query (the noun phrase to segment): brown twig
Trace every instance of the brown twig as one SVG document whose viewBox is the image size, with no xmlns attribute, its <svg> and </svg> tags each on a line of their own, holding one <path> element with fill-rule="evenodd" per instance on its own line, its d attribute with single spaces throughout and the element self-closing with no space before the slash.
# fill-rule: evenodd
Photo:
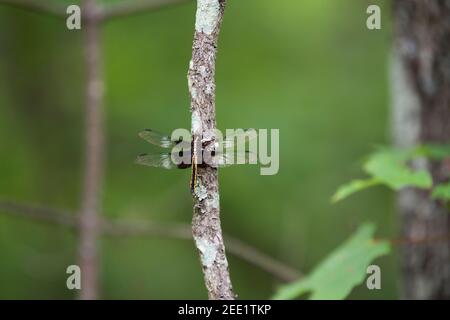
<svg viewBox="0 0 450 320">
<path fill-rule="evenodd" d="M 71 213 L 65 210 L 51 208 L 35 205 L 24 204 L 15 202 L 7 201 L 0 201 L 0 211 L 7 214 L 38 221 L 42 221 L 48 223 L 65 226 L 71 229 L 77 229 L 78 227 L 74 214 Z"/>
<path fill-rule="evenodd" d="M 209 167 L 197 167 L 196 162 L 202 161 L 196 158 L 202 153 L 200 150 L 204 144 L 214 144 L 214 131 L 216 127 L 215 108 L 215 67 L 218 39 L 222 20 L 225 8 L 225 0 L 198 0 L 197 7 L 195 30 L 192 51 L 192 58 L 190 62 L 188 76 L 189 91 L 191 98 L 192 126 L 192 134 L 194 143 L 193 154 L 193 177 L 197 178 L 192 180 L 194 210 L 192 224 L 193 237 L 200 256 L 204 277 L 209 299 L 216 300 L 216 299 L 227 300 L 236 299 L 232 288 L 221 228 L 220 215 L 218 174 L 217 168 Z"/>
<path fill-rule="evenodd" d="M 102 218 L 100 225 L 102 233 L 108 236 L 117 237 L 155 237 L 184 240 L 192 240 L 192 235 L 191 226 L 185 223 L 171 224 L 162 224 L 143 221 L 118 220 L 113 221 Z M 228 251 L 232 254 L 272 275 L 277 279 L 283 282 L 290 282 L 300 278 L 302 274 L 293 268 L 261 252 L 256 248 L 238 239 L 228 235 L 224 235 Z M 0 201 L 0 212 L 33 220 L 67 227 L 76 232 L 78 228 L 76 217 L 73 213 L 63 210 L 4 201 Z"/>
<path fill-rule="evenodd" d="M 110 20 L 127 16 L 145 13 L 151 11 L 155 11 L 167 7 L 188 2 L 193 0 L 128 0 L 109 5 L 102 6 L 98 5 L 98 14 L 97 18 L 100 20 Z M 61 18 L 65 18 L 68 16 L 66 10 L 68 5 L 56 1 L 48 0 L 0 0 L 0 4 L 6 5 L 39 13 L 53 16 Z"/>
<path fill-rule="evenodd" d="M 102 17 L 103 20 L 109 20 L 123 17 L 132 15 L 141 14 L 149 11 L 153 11 L 164 8 L 169 6 L 174 5 L 185 3 L 193 0 L 131 0 L 127 1 L 123 1 L 109 6 L 105 6 L 103 10 Z"/>
<path fill-rule="evenodd" d="M 85 69 L 86 75 L 85 92 L 86 96 L 85 107 L 85 158 L 84 177 L 79 221 L 80 225 L 79 236 L 78 262 L 83 274 L 81 285 L 80 299 L 98 299 L 99 290 L 98 275 L 99 270 L 98 245 L 98 213 L 101 209 L 100 200 L 101 186 L 103 171 L 104 138 L 103 117 L 103 96 L 104 84 L 102 72 L 100 28 L 99 21 L 94 18 L 98 11 L 96 0 L 83 0 L 84 13 L 87 17 L 83 29 L 85 33 Z"/>
<path fill-rule="evenodd" d="M 48 0 L 0 0 L 0 4 L 6 5 L 35 12 L 38 13 L 45 14 L 57 17 L 66 17 L 66 10 L 67 6 L 59 2 Z"/>
</svg>

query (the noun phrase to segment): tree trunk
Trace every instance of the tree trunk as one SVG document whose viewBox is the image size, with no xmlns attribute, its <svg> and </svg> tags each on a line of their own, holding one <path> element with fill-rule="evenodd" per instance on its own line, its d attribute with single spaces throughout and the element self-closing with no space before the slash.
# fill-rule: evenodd
<svg viewBox="0 0 450 320">
<path fill-rule="evenodd" d="M 395 0 L 394 5 L 395 29 L 395 48 L 392 66 L 393 120 L 394 138 L 397 146 L 408 147 L 422 143 L 440 144 L 450 142 L 450 0 Z M 403 285 L 402 286 L 402 297 L 406 299 L 450 299 L 450 240 L 444 240 L 417 245 L 406 245 L 401 248 Z M 399 193 L 398 200 L 402 237 L 409 239 L 425 238 L 448 239 L 450 232 L 450 214 L 442 203 L 431 200 L 429 192 L 409 188 Z M 434 183 L 445 181 L 449 178 L 449 173 L 442 164 L 421 160 L 413 163 L 416 168 L 425 168 L 431 171 Z"/>
</svg>

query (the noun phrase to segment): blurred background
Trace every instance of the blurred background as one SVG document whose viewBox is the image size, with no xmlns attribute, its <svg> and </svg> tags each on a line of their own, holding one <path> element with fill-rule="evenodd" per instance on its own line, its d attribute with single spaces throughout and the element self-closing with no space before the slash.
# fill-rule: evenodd
<svg viewBox="0 0 450 320">
<path fill-rule="evenodd" d="M 260 176 L 258 166 L 229 167 L 220 171 L 221 212 L 223 230 L 300 271 L 307 273 L 353 232 L 363 222 L 372 220 L 378 227 L 377 236 L 387 238 L 395 237 L 394 195 L 385 188 L 375 188 L 335 205 L 329 200 L 339 185 L 362 174 L 359 168 L 363 157 L 375 146 L 389 142 L 389 119 L 388 64 L 391 41 L 390 4 L 384 1 L 334 0 L 273 1 L 269 0 L 229 0 L 220 39 L 217 67 L 217 123 L 219 128 L 280 128 L 280 172 L 274 176 Z M 125 218 L 171 223 L 192 221 L 192 201 L 189 188 L 190 170 L 171 171 L 134 165 L 135 155 L 148 151 L 150 146 L 136 135 L 146 127 L 170 133 L 174 128 L 190 128 L 189 98 L 186 75 L 191 53 L 196 3 L 192 2 L 157 11 L 110 21 L 102 29 L 103 62 L 106 80 L 105 106 L 107 131 L 106 170 L 102 193 L 103 215 L 110 218 Z M 0 198 L 75 211 L 79 209 L 83 158 L 84 85 L 82 31 L 68 31 L 63 20 L 0 5 Z M 199 260 L 192 242 L 145 237 L 135 238 L 102 237 L 101 246 L 101 299 L 202 299 L 207 297 Z M 64 227 L 40 223 L 0 213 L 0 298 L 70 299 L 76 295 L 65 287 L 67 266 L 76 263 L 76 236 Z M 280 283 L 270 275 L 234 256 L 228 255 L 234 290 L 244 299 L 268 299 Z M 376 261 L 382 269 L 382 290 L 369 291 L 363 286 L 356 288 L 349 298 L 362 299 L 397 299 L 397 260 L 395 247 L 393 253 Z M 370 31 L 366 28 L 366 7 L 374 2 L 382 7 L 382 30 Z"/>
</svg>

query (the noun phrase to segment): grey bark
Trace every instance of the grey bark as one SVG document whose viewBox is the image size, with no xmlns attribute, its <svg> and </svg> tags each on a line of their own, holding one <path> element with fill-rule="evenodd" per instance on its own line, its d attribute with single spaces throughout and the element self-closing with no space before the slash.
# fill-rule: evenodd
<svg viewBox="0 0 450 320">
<path fill-rule="evenodd" d="M 99 273 L 98 240 L 100 231 L 98 214 L 101 210 L 100 200 L 101 196 L 101 186 L 103 173 L 104 141 L 103 114 L 103 96 L 104 84 L 103 80 L 100 42 L 100 27 L 98 18 L 98 9 L 95 0 L 84 0 L 82 21 L 85 34 L 85 66 L 86 70 L 85 115 L 85 153 L 84 176 L 79 222 L 80 226 L 79 233 L 78 264 L 81 270 L 81 284 L 80 299 L 97 299 L 99 294 L 99 282 L 98 277 Z"/>
<path fill-rule="evenodd" d="M 392 68 L 393 110 L 393 131 L 396 144 L 401 147 L 407 147 L 422 143 L 430 143 L 437 144 L 450 142 L 450 0 L 395 0 L 394 5 L 395 29 L 395 44 Z M 419 238 L 438 238 L 447 239 L 440 242 L 426 243 L 420 246 L 408 245 L 402 246 L 401 258 L 402 280 L 402 297 L 406 299 L 450 299 L 450 243 L 448 239 L 450 232 L 450 214 L 442 203 L 431 200 L 429 192 L 409 188 L 400 192 L 398 199 L 402 238 L 414 240 Z M 414 162 L 412 166 L 429 169 L 435 183 L 446 181 L 450 175 L 444 164 L 420 160 Z"/>
<path fill-rule="evenodd" d="M 202 143 L 214 143 L 215 137 L 213 131 L 216 127 L 215 108 L 215 67 L 218 39 L 220 29 L 225 7 L 225 0 L 197 0 L 196 25 L 192 51 L 192 58 L 190 62 L 188 74 L 189 91 L 191 96 L 192 132 L 195 147 Z M 194 210 L 192 224 L 193 237 L 199 253 L 204 275 L 205 284 L 208 292 L 209 299 L 235 299 L 232 288 L 221 228 L 220 215 L 218 172 L 216 168 L 207 167 L 198 169 L 197 180 L 193 194 L 193 204 Z M 194 155 L 196 150 L 194 146 Z"/>
</svg>

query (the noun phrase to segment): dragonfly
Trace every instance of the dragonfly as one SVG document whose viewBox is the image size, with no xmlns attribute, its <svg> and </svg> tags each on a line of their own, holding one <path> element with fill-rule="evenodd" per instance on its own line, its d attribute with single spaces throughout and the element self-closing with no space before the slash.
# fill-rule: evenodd
<svg viewBox="0 0 450 320">
<path fill-rule="evenodd" d="M 255 153 L 247 150 L 236 149 L 237 145 L 235 141 L 252 141 L 256 136 L 256 131 L 252 129 L 240 130 L 226 137 L 221 141 L 211 143 L 211 141 L 201 141 L 201 147 L 196 147 L 193 136 L 189 141 L 180 139 L 176 140 L 172 140 L 170 136 L 151 129 L 146 129 L 138 134 L 140 137 L 151 144 L 165 150 L 160 150 L 149 153 L 140 154 L 136 159 L 136 163 L 142 165 L 167 169 L 184 169 L 191 168 L 191 175 L 190 186 L 191 192 L 194 192 L 197 184 L 197 177 L 198 167 L 204 168 L 209 166 L 214 168 L 227 167 L 235 164 L 241 164 L 256 163 Z M 238 163 L 234 159 L 239 159 Z"/>
</svg>

